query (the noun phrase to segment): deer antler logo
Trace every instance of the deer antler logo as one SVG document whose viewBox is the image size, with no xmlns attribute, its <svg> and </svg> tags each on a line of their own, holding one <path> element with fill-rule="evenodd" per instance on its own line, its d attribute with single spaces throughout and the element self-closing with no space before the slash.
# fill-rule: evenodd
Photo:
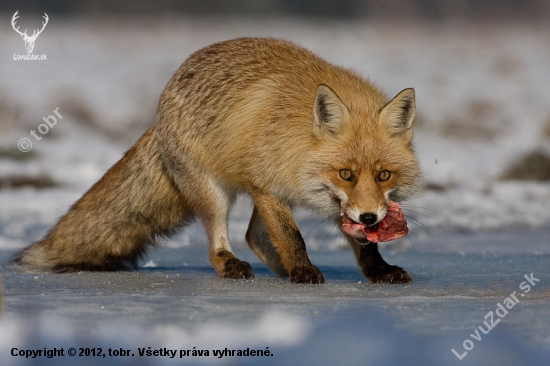
<svg viewBox="0 0 550 366">
<path fill-rule="evenodd" d="M 27 29 L 23 32 L 19 31 L 19 25 L 16 29 L 16 19 L 19 18 L 17 10 L 12 18 L 11 24 L 14 30 L 19 34 L 20 34 L 25 43 L 25 47 L 28 54 L 32 53 L 35 43 L 37 38 L 47 25 L 49 18 L 45 12 L 43 17 L 45 20 L 45 22 L 42 22 L 43 26 L 41 30 L 34 30 L 32 36 L 28 36 L 26 33 Z"/>
</svg>

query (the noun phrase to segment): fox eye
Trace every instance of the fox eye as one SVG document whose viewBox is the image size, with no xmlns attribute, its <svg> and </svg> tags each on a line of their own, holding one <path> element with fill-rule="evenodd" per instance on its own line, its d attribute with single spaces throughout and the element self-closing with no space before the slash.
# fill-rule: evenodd
<svg viewBox="0 0 550 366">
<path fill-rule="evenodd" d="M 351 171 L 347 169 L 343 169 L 339 171 L 340 178 L 346 181 L 352 181 L 353 179 L 353 175 Z"/>
<path fill-rule="evenodd" d="M 384 170 L 379 173 L 378 178 L 381 181 L 387 181 L 391 176 L 391 172 L 387 170 Z"/>
</svg>

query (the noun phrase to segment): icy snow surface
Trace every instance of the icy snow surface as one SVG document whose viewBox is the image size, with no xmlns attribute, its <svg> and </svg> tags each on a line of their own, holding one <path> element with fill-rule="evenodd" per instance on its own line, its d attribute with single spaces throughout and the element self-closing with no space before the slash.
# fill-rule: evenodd
<svg viewBox="0 0 550 366">
<path fill-rule="evenodd" d="M 489 27 L 460 25 L 434 26 L 310 22 L 289 19 L 257 22 L 213 19 L 105 20 L 103 21 L 53 19 L 37 41 L 34 53 L 47 55 L 48 61 L 14 61 L 11 55 L 25 53 L 21 38 L 10 30 L 0 33 L 0 177 L 48 177 L 60 185 L 52 188 L 0 189 L 0 275 L 4 279 L 3 315 L 0 319 L 0 365 L 39 364 L 276 364 L 355 365 L 404 364 L 541 365 L 550 357 L 550 228 L 550 183 L 499 180 L 516 157 L 535 148 L 550 151 L 550 126 L 550 27 L 512 25 Z M 312 260 L 324 273 L 328 283 L 321 286 L 292 285 L 274 276 L 247 248 L 244 239 L 251 204 L 244 198 L 238 202 L 230 219 L 230 238 L 237 254 L 252 264 L 257 279 L 246 281 L 218 280 L 208 262 L 204 230 L 195 224 L 164 243 L 163 247 L 149 254 L 137 272 L 53 275 L 21 273 L 6 263 L 15 251 L 42 237 L 63 213 L 107 170 L 152 122 L 159 94 L 171 75 L 190 53 L 210 43 L 239 36 L 270 36 L 288 39 L 310 48 L 328 60 L 352 68 L 378 83 L 390 97 L 408 86 L 416 89 L 418 111 L 415 146 L 425 174 L 426 192 L 403 205 L 411 231 L 408 237 L 381 247 L 387 262 L 403 266 L 415 279 L 407 286 L 385 286 L 366 284 L 337 230 L 319 216 L 303 210 L 296 213 Z M 27 360 L 9 355 L 12 348 L 26 349 L 95 347 L 132 350 L 137 356 L 138 348 L 201 349 L 270 349 L 272 357 L 188 357 L 185 361 L 156 357 L 109 357 L 104 360 L 84 357 Z M 530 273 L 540 280 L 494 328 L 479 341 L 469 336 L 486 320 L 485 315 L 515 291 Z M 63 118 L 38 142 L 29 133 L 58 107 Z M 32 139 L 32 153 L 19 153 L 16 145 L 21 138 Z M 460 362 L 450 349 L 462 354 L 467 338 L 475 346 Z M 1 24 L 8 24 L 11 14 L 0 17 Z"/>
<path fill-rule="evenodd" d="M 275 355 L 267 358 L 251 357 L 185 357 L 185 364 L 224 364 L 334 365 L 342 363 L 353 365 L 444 365 L 459 362 L 451 349 L 464 353 L 463 342 L 469 338 L 475 346 L 460 363 L 470 365 L 538 365 L 550 355 L 550 276 L 548 272 L 550 253 L 547 243 L 550 231 L 540 231 L 505 234 L 443 235 L 415 242 L 416 250 L 382 250 L 386 261 L 405 267 L 414 278 L 413 284 L 401 286 L 367 284 L 356 266 L 351 251 L 310 250 L 310 258 L 323 272 L 327 281 L 324 285 L 297 285 L 276 277 L 246 248 L 239 248 L 235 254 L 251 263 L 256 276 L 254 280 L 226 280 L 217 278 L 207 259 L 206 246 L 200 245 L 155 250 L 148 257 L 157 264 L 154 268 L 141 267 L 139 272 L 52 274 L 22 273 L 3 264 L 5 315 L 0 321 L 0 361 L 1 365 L 32 364 L 7 354 L 12 348 L 95 347 L 132 350 L 135 357 L 109 359 L 109 364 L 177 364 L 176 359 L 138 357 L 138 348 L 200 350 L 234 349 L 268 349 Z M 486 330 L 485 317 L 514 292 L 519 301 L 488 334 L 481 333 L 481 342 L 470 337 L 480 325 Z M 538 281 L 523 298 L 519 286 L 531 272 Z M 74 358 L 56 358 L 51 364 L 73 364 Z M 3 261 L 11 251 L 0 251 Z M 36 364 L 46 363 L 45 359 L 37 359 Z"/>
</svg>

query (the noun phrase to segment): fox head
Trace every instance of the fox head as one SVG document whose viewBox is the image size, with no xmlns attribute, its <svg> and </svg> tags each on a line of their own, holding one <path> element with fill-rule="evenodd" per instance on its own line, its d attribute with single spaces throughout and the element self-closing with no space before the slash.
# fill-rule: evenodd
<svg viewBox="0 0 550 366">
<path fill-rule="evenodd" d="M 389 102 L 382 97 L 375 96 L 359 102 L 351 100 L 347 105 L 329 85 L 320 84 L 317 88 L 313 109 L 313 133 L 315 137 L 315 146 L 309 166 L 312 169 L 305 174 L 309 186 L 315 193 L 314 205 L 334 217 L 339 217 L 341 212 L 357 223 L 373 226 L 386 216 L 390 200 L 398 202 L 419 191 L 421 176 L 418 162 L 412 147 L 413 129 L 413 122 L 415 114 L 415 94 L 413 89 L 406 89 L 402 91 Z"/>
</svg>

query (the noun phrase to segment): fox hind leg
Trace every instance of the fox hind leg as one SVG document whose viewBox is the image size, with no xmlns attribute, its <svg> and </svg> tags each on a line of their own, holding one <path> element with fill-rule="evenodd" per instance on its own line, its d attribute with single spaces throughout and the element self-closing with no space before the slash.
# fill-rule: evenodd
<svg viewBox="0 0 550 366">
<path fill-rule="evenodd" d="M 193 202 L 196 208 L 195 212 L 205 228 L 208 237 L 209 245 L 209 259 L 219 276 L 223 278 L 244 279 L 255 278 L 250 263 L 238 259 L 232 251 L 229 243 L 228 226 L 229 211 L 236 197 L 236 193 L 227 188 L 223 187 L 216 183 L 213 179 L 207 178 L 208 183 L 201 186 L 202 193 L 197 195 L 201 202 Z"/>
<path fill-rule="evenodd" d="M 209 259 L 219 276 L 224 278 L 243 279 L 255 278 L 250 264 L 237 258 L 232 251 L 229 243 L 228 224 L 229 211 L 235 199 L 236 194 L 215 186 L 211 185 L 210 197 L 215 197 L 215 205 L 211 200 L 207 206 L 201 208 L 198 215 L 206 230 L 209 242 Z"/>
<path fill-rule="evenodd" d="M 219 276 L 225 278 L 244 279 L 255 278 L 249 263 L 238 259 L 232 251 L 229 243 L 228 226 L 229 211 L 236 197 L 236 191 L 222 185 L 216 178 L 211 176 L 202 169 L 187 164 L 179 167 L 174 171 L 182 173 L 175 174 L 174 179 L 180 189 L 185 195 L 191 206 L 195 215 L 202 223 L 207 233 L 209 244 L 209 259 Z"/>
</svg>

